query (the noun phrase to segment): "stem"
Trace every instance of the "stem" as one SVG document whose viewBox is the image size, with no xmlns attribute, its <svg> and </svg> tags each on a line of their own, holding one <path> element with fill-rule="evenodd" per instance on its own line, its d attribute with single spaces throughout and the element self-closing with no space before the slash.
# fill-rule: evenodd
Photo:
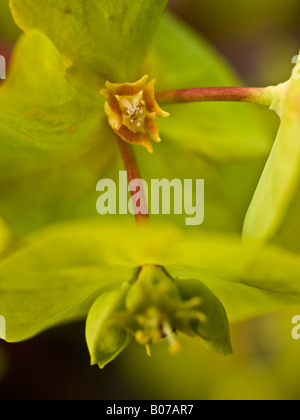
<svg viewBox="0 0 300 420">
<path fill-rule="evenodd" d="M 121 153 L 125 168 L 127 172 L 128 181 L 129 183 L 138 179 L 142 179 L 140 171 L 138 167 L 137 161 L 134 154 L 132 146 L 124 141 L 118 137 L 118 145 Z M 150 221 L 145 193 L 143 188 L 140 189 L 141 196 L 141 200 L 139 208 L 134 208 L 136 222 L 138 226 L 144 225 L 148 225 Z M 137 186 L 137 187 L 132 189 L 135 190 L 131 192 L 132 196 L 136 194 L 136 193 L 136 189 L 141 187 Z"/>
<path fill-rule="evenodd" d="M 245 102 L 268 106 L 271 106 L 274 98 L 273 95 L 274 89 L 273 87 L 261 88 L 237 87 L 205 87 L 203 88 L 199 88 L 179 90 L 168 91 L 156 93 L 156 99 L 161 104 L 179 103 L 216 101 L 239 102 Z"/>
</svg>

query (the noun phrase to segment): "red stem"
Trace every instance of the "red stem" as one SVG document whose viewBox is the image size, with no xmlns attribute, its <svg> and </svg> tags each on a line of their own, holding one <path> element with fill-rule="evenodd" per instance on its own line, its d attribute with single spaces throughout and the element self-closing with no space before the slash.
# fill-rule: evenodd
<svg viewBox="0 0 300 420">
<path fill-rule="evenodd" d="M 142 179 L 141 174 L 138 167 L 137 161 L 134 154 L 132 146 L 124 141 L 118 137 L 118 143 L 119 147 L 127 174 L 128 180 L 129 183 L 137 179 Z M 136 221 L 137 225 L 142 225 L 149 224 L 150 220 L 148 210 L 147 202 L 144 190 L 141 190 L 142 195 L 141 202 L 139 207 L 144 213 L 138 212 L 134 208 Z M 132 191 L 132 197 L 137 191 Z M 139 186 L 136 187 L 139 188 Z"/>
<path fill-rule="evenodd" d="M 272 88 L 260 88 L 238 87 L 205 87 L 203 88 L 199 88 L 169 91 L 156 93 L 156 98 L 158 102 L 162 104 L 177 103 L 195 102 L 218 101 L 223 101 L 246 102 L 270 106 L 273 101 Z"/>
</svg>

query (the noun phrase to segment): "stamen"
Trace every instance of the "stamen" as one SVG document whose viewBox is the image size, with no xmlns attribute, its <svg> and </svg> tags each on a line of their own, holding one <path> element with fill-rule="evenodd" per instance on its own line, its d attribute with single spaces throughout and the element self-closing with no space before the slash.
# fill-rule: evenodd
<svg viewBox="0 0 300 420">
<path fill-rule="evenodd" d="M 170 345 L 169 350 L 171 354 L 175 355 L 179 353 L 181 351 L 182 347 L 179 341 L 175 340 L 173 332 L 169 323 L 168 322 L 164 322 L 163 325 L 163 331 L 166 336 L 168 340 Z"/>
<path fill-rule="evenodd" d="M 147 354 L 150 358 L 152 356 L 151 353 L 151 348 L 150 344 L 147 344 L 145 345 Z"/>
<path fill-rule="evenodd" d="M 142 109 L 141 108 L 142 105 L 139 101 L 138 103 L 126 101 L 126 115 L 130 117 L 130 123 L 132 124 L 136 123 L 137 127 L 141 127 L 143 122 L 143 119 L 138 116 L 144 114 L 144 110 Z"/>
<path fill-rule="evenodd" d="M 135 333 L 135 338 L 137 342 L 143 345 L 147 345 L 147 344 L 149 341 L 149 337 L 144 331 L 140 330 Z"/>
</svg>

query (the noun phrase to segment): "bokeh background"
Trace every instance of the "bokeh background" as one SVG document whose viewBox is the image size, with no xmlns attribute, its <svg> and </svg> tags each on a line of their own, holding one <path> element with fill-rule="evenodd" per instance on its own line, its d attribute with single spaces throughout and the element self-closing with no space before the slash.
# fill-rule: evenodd
<svg viewBox="0 0 300 420">
<path fill-rule="evenodd" d="M 164 343 L 155 347 L 150 360 L 141 346 L 133 345 L 102 372 L 97 367 L 89 368 L 89 356 L 84 337 L 84 322 L 54 329 L 27 342 L 11 345 L 0 342 L 0 400 L 41 399 L 96 399 L 103 400 L 196 399 L 221 400 L 270 399 L 298 400 L 300 396 L 300 341 L 294 341 L 291 336 L 292 326 L 291 321 L 294 315 L 300 314 L 300 308 L 291 308 L 249 321 L 231 326 L 235 355 L 229 357 L 217 356 L 203 349 L 199 343 L 183 337 L 184 351 L 177 357 L 170 356 Z M 247 85 L 263 86 L 282 82 L 288 78 L 292 70 L 292 57 L 298 53 L 300 46 L 300 4 L 297 0 L 224 0 L 171 0 L 170 8 L 209 40 L 233 66 Z M 10 15 L 7 0 L 0 0 L 0 54 L 9 58 L 11 50 L 20 33 Z M 277 118 L 269 118 L 268 123 L 275 134 L 278 124 Z"/>
</svg>

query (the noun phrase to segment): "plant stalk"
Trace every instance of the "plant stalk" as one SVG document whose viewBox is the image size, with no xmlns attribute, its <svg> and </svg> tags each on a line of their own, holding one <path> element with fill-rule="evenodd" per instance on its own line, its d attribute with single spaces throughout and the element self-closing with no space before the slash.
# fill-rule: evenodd
<svg viewBox="0 0 300 420">
<path fill-rule="evenodd" d="M 209 102 L 214 101 L 237 102 L 244 102 L 257 104 L 271 107 L 274 97 L 273 95 L 274 89 L 273 87 L 261 88 L 237 87 L 205 87 L 203 88 L 198 88 L 179 90 L 174 90 L 156 93 L 156 100 L 161 104 L 183 103 L 194 102 Z"/>
<path fill-rule="evenodd" d="M 121 139 L 122 138 L 117 137 L 118 144 L 122 157 L 126 171 L 127 171 L 128 183 L 134 182 L 135 180 L 142 179 L 141 175 L 135 155 L 132 146 Z M 138 226 L 142 226 L 149 225 L 150 221 L 147 202 L 144 189 L 140 188 L 140 184 L 135 188 L 131 188 L 134 190 L 131 192 L 132 196 L 137 193 L 135 192 L 139 187 L 141 197 L 140 202 L 140 206 L 138 208 L 134 208 L 136 222 Z"/>
</svg>

